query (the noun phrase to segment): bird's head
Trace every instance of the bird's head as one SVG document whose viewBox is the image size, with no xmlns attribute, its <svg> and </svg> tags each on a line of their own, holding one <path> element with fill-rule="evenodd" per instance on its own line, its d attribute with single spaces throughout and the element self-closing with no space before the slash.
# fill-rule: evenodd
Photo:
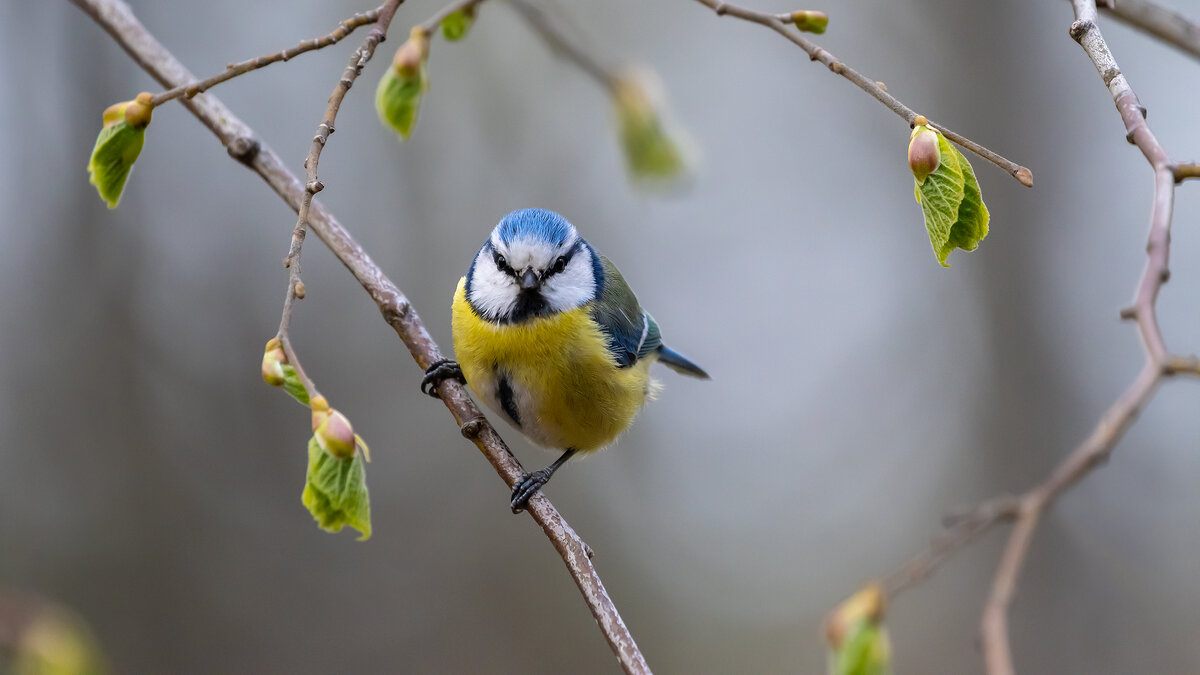
<svg viewBox="0 0 1200 675">
<path fill-rule="evenodd" d="M 603 283 L 603 269 L 596 253 L 578 233 L 573 225 L 557 213 L 541 209 L 524 209 L 510 213 L 501 220 L 477 254 L 467 275 L 466 292 L 468 301 L 477 314 L 490 321 L 508 323 L 546 316 L 581 306 L 598 296 Z"/>
</svg>

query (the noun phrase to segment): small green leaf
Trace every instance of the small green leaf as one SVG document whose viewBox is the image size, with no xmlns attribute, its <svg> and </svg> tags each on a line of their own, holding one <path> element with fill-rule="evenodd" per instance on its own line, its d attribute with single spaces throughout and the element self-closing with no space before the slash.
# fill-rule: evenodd
<svg viewBox="0 0 1200 675">
<path fill-rule="evenodd" d="M 914 180 L 914 192 L 917 202 L 921 205 L 930 242 L 940 264 L 947 267 L 946 257 L 955 249 L 975 250 L 988 233 L 989 213 L 983 202 L 978 182 L 968 161 L 941 133 L 937 133 L 940 160 L 936 170 L 926 176 L 923 181 Z M 918 126 L 914 131 L 914 135 L 928 127 Z"/>
<path fill-rule="evenodd" d="M 285 392 L 289 394 L 301 404 L 307 406 L 309 405 L 309 398 L 308 393 L 293 366 L 286 364 L 279 364 L 283 375 L 283 382 L 282 386 Z"/>
<path fill-rule="evenodd" d="M 449 41 L 458 41 L 464 38 L 474 23 L 475 17 L 475 6 L 460 9 L 452 13 L 443 19 L 441 26 L 442 33 L 444 38 Z"/>
<path fill-rule="evenodd" d="M 377 88 L 375 103 L 380 120 L 399 134 L 402 139 L 408 139 L 411 135 L 416 122 L 422 96 L 428 85 L 425 66 L 422 62 L 414 77 L 406 78 L 400 76 L 395 67 L 388 67 Z"/>
<path fill-rule="evenodd" d="M 845 640 L 839 649 L 830 653 L 829 666 L 830 675 L 891 675 L 890 648 L 886 628 L 868 619 L 861 619 L 851 626 Z"/>
<path fill-rule="evenodd" d="M 145 127 L 137 128 L 122 120 L 103 127 L 98 137 L 88 164 L 89 179 L 110 209 L 116 207 L 130 172 L 143 147 L 145 132 Z"/>
<path fill-rule="evenodd" d="M 357 452 L 350 458 L 340 459 L 321 449 L 314 435 L 308 443 L 308 465 L 305 486 L 302 495 L 302 502 L 312 515 L 321 529 L 331 532 L 339 532 L 345 525 L 360 531 L 359 542 L 371 538 L 371 528 L 369 497 L 365 481 L 364 452 Z"/>
<path fill-rule="evenodd" d="M 643 183 L 662 183 L 686 176 L 691 170 L 691 141 L 665 117 L 657 83 L 641 72 L 619 77 L 614 92 L 614 103 L 620 143 L 631 177 Z"/>
</svg>

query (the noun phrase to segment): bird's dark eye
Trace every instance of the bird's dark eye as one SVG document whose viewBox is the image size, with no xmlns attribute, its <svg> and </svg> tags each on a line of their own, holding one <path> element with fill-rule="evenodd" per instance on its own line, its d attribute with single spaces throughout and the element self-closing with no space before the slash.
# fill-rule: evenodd
<svg viewBox="0 0 1200 675">
<path fill-rule="evenodd" d="M 494 259 L 497 266 L 501 271 L 507 271 L 508 267 L 506 259 L 502 254 L 496 253 Z"/>
<path fill-rule="evenodd" d="M 567 258 L 564 256 L 559 256 L 555 262 L 553 269 L 555 273 L 561 272 L 565 269 L 567 262 Z"/>
</svg>

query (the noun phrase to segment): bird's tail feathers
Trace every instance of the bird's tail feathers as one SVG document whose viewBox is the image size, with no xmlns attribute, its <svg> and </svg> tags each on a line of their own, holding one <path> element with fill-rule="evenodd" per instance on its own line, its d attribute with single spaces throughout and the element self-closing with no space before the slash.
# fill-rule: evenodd
<svg viewBox="0 0 1200 675">
<path fill-rule="evenodd" d="M 680 354 L 664 346 L 658 348 L 659 361 L 679 373 L 685 375 L 702 379 L 711 379 L 705 370 Z"/>
</svg>

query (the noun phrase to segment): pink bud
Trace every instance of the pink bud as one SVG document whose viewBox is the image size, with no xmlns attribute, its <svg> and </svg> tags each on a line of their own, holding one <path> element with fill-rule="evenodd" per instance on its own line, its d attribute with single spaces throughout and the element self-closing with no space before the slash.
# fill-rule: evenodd
<svg viewBox="0 0 1200 675">
<path fill-rule="evenodd" d="M 908 152 L 908 160 L 910 168 L 917 181 L 923 183 L 926 177 L 937 170 L 940 164 L 939 138 L 937 133 L 927 127 L 918 127 L 910 141 Z"/>
<path fill-rule="evenodd" d="M 324 415 L 325 418 L 315 430 L 315 435 L 318 443 L 324 450 L 341 459 L 347 459 L 354 456 L 356 444 L 355 435 L 350 421 L 339 411 L 332 409 Z M 313 413 L 315 418 L 318 413 Z"/>
</svg>

